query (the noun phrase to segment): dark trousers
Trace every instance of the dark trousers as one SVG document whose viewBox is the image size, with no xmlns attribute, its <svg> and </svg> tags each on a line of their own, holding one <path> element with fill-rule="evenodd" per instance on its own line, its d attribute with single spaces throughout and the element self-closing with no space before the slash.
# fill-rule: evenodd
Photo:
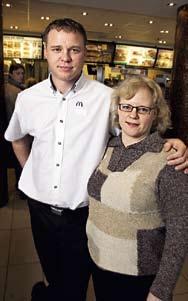
<svg viewBox="0 0 188 301">
<path fill-rule="evenodd" d="M 49 285 L 43 298 L 46 301 L 85 301 L 89 278 L 91 273 L 91 265 L 90 258 L 87 246 L 86 227 L 86 223 L 88 215 L 88 208 L 86 207 L 74 210 L 65 209 L 60 216 L 53 213 L 50 206 L 33 200 L 28 201 L 30 211 L 32 231 L 36 249 L 38 253 L 42 268 Z"/>
<path fill-rule="evenodd" d="M 107 271 L 103 270 L 98 267 L 93 263 L 92 266 L 92 275 L 93 281 L 96 297 L 96 301 L 146 301 L 148 293 L 155 276 L 131 276 Z"/>
</svg>

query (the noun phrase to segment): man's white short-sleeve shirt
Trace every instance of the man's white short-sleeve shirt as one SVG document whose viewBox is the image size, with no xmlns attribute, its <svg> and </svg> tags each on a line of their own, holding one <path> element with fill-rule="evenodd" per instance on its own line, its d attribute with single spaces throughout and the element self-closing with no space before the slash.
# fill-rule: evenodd
<svg viewBox="0 0 188 301">
<path fill-rule="evenodd" d="M 28 134 L 34 137 L 31 152 L 23 170 L 19 183 L 19 187 L 25 194 L 34 199 L 49 204 L 62 207 L 74 209 L 79 206 L 84 206 L 88 202 L 87 191 L 87 183 L 90 176 L 102 157 L 107 143 L 109 130 L 109 119 L 110 101 L 112 89 L 96 81 L 89 80 L 82 74 L 72 89 L 63 95 L 53 87 L 50 77 L 34 86 L 20 93 L 17 98 L 15 110 L 13 114 L 5 134 L 5 138 L 10 141 L 18 140 Z"/>
</svg>

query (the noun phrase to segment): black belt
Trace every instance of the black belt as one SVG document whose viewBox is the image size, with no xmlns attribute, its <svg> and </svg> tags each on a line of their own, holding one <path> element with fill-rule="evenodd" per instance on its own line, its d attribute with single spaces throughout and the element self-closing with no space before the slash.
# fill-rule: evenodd
<svg viewBox="0 0 188 301">
<path fill-rule="evenodd" d="M 73 218 L 77 216 L 78 218 L 80 215 L 84 215 L 87 216 L 88 214 L 88 206 L 80 207 L 77 208 L 73 210 L 72 209 L 55 206 L 53 206 L 49 204 L 43 203 L 39 201 L 37 201 L 33 199 L 29 198 L 28 201 L 31 204 L 37 209 L 38 208 L 43 208 L 49 212 L 53 214 L 61 216 L 65 215 L 68 217 L 73 217 Z"/>
<path fill-rule="evenodd" d="M 71 216 L 77 215 L 84 214 L 88 212 L 88 206 L 80 207 L 73 210 L 68 208 L 64 208 L 55 206 L 50 206 L 49 204 L 49 206 L 51 213 L 52 213 L 56 215 L 62 216 L 63 215 L 73 215 Z"/>
</svg>

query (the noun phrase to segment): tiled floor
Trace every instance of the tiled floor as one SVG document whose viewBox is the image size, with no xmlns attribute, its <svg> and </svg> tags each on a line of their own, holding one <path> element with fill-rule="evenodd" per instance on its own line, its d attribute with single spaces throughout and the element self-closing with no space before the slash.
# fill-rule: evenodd
<svg viewBox="0 0 188 301">
<path fill-rule="evenodd" d="M 43 280 L 44 278 L 34 246 L 31 233 L 30 223 L 27 205 L 25 201 L 19 199 L 14 190 L 14 180 L 13 171 L 9 169 L 9 192 L 10 198 L 8 206 L 0 209 L 0 301 L 30 301 L 30 293 L 32 285 L 37 281 Z M 187 257 L 174 294 L 174 301 L 188 301 L 188 257 Z M 87 301 L 95 301 L 92 285 L 90 282 L 88 293 Z M 136 300 L 129 300 L 132 301 L 138 301 Z M 113 301 L 119 301 L 118 299 Z"/>
</svg>

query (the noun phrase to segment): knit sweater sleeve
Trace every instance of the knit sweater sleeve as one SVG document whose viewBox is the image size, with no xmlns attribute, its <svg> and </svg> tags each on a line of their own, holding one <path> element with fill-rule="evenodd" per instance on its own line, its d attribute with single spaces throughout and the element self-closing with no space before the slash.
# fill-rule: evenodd
<svg viewBox="0 0 188 301">
<path fill-rule="evenodd" d="M 183 264 L 185 256 L 188 250 L 188 176 L 180 172 L 175 171 L 173 167 L 166 166 L 159 174 L 156 184 L 156 192 L 158 200 L 158 204 L 161 210 L 161 215 L 165 224 L 166 232 L 164 248 L 158 272 L 150 290 L 152 294 L 164 301 L 172 300 L 172 294 L 174 289 Z"/>
</svg>

